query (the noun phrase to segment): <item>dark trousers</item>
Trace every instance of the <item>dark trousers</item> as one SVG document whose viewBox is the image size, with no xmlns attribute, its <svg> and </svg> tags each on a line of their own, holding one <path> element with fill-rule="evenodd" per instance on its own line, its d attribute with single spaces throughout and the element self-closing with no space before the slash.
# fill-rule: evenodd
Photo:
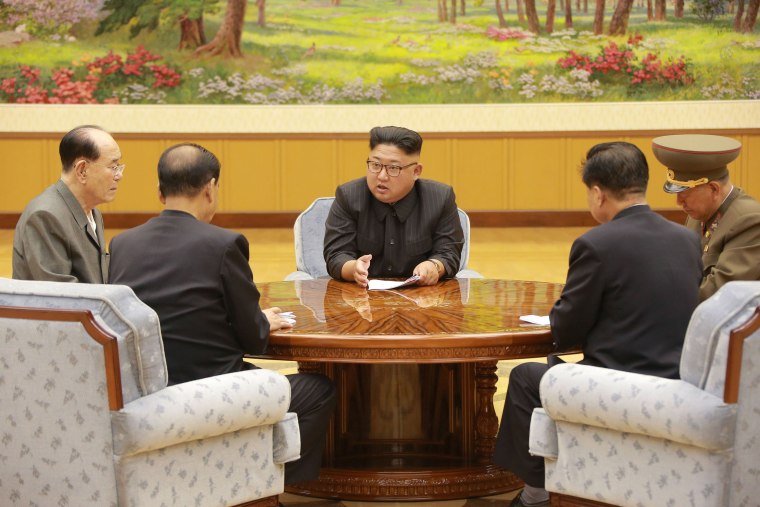
<svg viewBox="0 0 760 507">
<path fill-rule="evenodd" d="M 510 374 L 506 399 L 500 426 L 497 436 L 493 462 L 498 465 L 514 473 L 530 486 L 544 489 L 544 457 L 531 456 L 528 451 L 530 424 L 533 409 L 541 406 L 539 394 L 539 384 L 542 377 L 549 367 L 545 364 L 539 363 L 523 363 L 514 368 Z"/>
<path fill-rule="evenodd" d="M 318 478 L 329 420 L 334 410 L 337 398 L 334 384 L 325 376 L 318 374 L 295 374 L 287 376 L 291 386 L 291 400 L 288 412 L 296 412 L 299 425 L 301 445 L 301 459 L 285 464 L 285 483 L 289 484 Z"/>
</svg>

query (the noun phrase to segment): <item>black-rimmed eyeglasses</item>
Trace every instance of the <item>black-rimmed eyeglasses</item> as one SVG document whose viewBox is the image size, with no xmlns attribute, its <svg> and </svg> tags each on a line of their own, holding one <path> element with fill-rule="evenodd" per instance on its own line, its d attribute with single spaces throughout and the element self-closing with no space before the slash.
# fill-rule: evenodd
<svg viewBox="0 0 760 507">
<path fill-rule="evenodd" d="M 384 168 L 390 177 L 398 177 L 403 169 L 419 164 L 417 162 L 410 163 L 404 166 L 392 165 L 387 165 L 371 160 L 366 161 L 369 172 L 376 174 L 381 172 Z"/>
</svg>

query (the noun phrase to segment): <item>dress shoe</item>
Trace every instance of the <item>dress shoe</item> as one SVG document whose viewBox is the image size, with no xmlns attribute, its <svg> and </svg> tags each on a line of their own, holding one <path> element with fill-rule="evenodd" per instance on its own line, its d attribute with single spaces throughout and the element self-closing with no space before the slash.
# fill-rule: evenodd
<svg viewBox="0 0 760 507">
<path fill-rule="evenodd" d="M 516 496 L 511 502 L 509 507 L 550 507 L 550 501 L 548 500 L 541 502 L 533 504 L 527 504 L 523 502 L 521 498 L 522 492 Z"/>
</svg>

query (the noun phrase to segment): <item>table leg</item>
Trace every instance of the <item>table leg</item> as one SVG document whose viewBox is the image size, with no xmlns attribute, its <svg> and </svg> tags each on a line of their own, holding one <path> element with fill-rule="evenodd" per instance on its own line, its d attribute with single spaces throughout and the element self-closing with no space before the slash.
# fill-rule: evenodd
<svg viewBox="0 0 760 507">
<path fill-rule="evenodd" d="M 494 410 L 493 398 L 496 391 L 496 384 L 499 378 L 496 374 L 497 366 L 497 361 L 476 362 L 475 369 L 475 375 L 477 399 L 475 447 L 476 462 L 480 464 L 490 464 L 494 453 L 496 436 L 498 431 L 498 418 Z"/>
</svg>

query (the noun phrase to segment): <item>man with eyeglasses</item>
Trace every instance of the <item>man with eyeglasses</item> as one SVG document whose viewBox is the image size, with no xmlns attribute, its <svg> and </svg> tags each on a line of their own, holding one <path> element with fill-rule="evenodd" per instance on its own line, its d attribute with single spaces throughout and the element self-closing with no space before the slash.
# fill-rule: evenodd
<svg viewBox="0 0 760 507">
<path fill-rule="evenodd" d="M 12 259 L 13 279 L 93 283 L 108 283 L 108 264 L 102 215 L 95 207 L 114 200 L 125 166 L 120 164 L 121 152 L 118 145 L 110 134 L 98 126 L 84 125 L 73 129 L 62 138 L 58 148 L 62 165 L 61 178 L 32 200 L 26 207 L 17 224 L 14 237 Z"/>
<path fill-rule="evenodd" d="M 443 278 L 455 275 L 458 271 L 463 243 L 463 235 L 453 189 L 447 185 L 420 177 L 423 168 L 419 161 L 423 139 L 418 133 L 402 127 L 374 127 L 370 132 L 370 152 L 367 161 L 367 175 L 339 186 L 327 219 L 324 244 L 324 255 L 328 272 L 333 279 L 353 281 L 366 288 L 369 278 L 386 278 L 419 276 L 418 285 L 433 285 Z"/>
</svg>

